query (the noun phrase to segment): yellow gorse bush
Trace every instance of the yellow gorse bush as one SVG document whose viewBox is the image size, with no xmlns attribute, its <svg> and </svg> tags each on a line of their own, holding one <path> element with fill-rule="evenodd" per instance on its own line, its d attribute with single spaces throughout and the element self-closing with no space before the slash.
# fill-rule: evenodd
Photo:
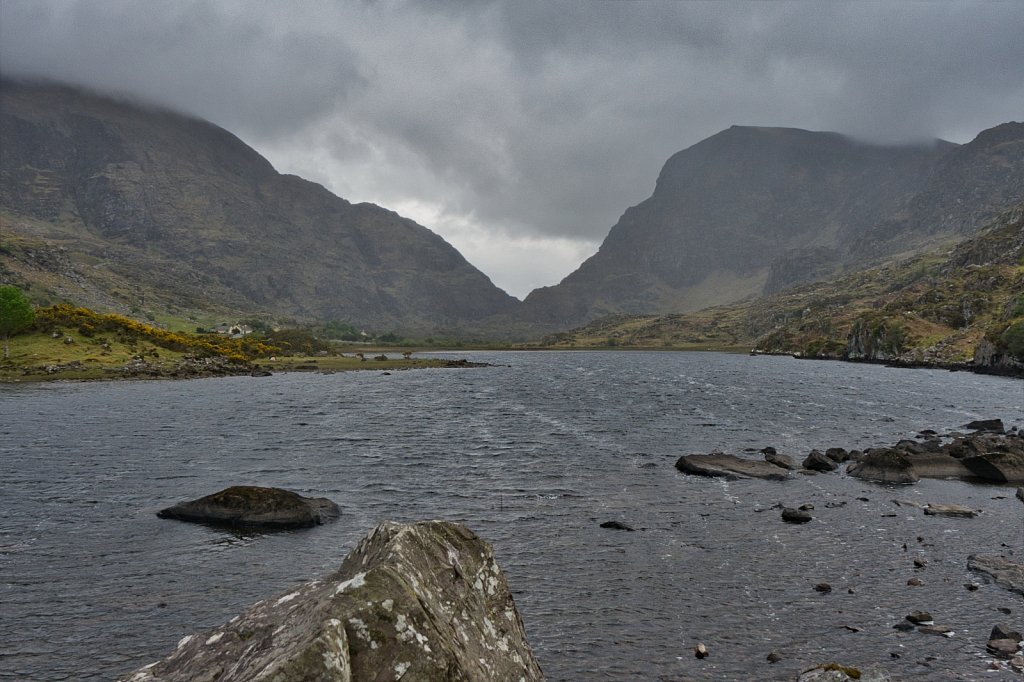
<svg viewBox="0 0 1024 682">
<path fill-rule="evenodd" d="M 76 307 L 69 304 L 58 304 L 36 310 L 35 326 L 43 331 L 51 330 L 57 326 L 89 329 L 87 336 L 104 332 L 118 333 L 129 338 L 143 339 L 168 350 L 191 353 L 201 357 L 222 356 L 233 362 L 242 363 L 278 352 L 279 348 L 251 338 L 236 339 L 202 336 L 164 330 L 121 315 L 112 313 L 102 314 L 83 307 Z"/>
</svg>

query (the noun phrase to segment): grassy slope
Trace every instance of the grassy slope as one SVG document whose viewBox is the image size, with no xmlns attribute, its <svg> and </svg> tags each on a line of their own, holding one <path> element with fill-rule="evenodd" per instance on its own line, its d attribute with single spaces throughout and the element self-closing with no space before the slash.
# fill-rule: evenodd
<svg viewBox="0 0 1024 682">
<path fill-rule="evenodd" d="M 755 348 L 766 352 L 797 353 L 811 357 L 846 358 L 851 337 L 857 333 L 877 343 L 876 358 L 927 364 L 954 364 L 968 362 L 982 338 L 996 339 L 1010 325 L 1024 320 L 1024 264 L 1019 244 L 1024 225 L 1020 208 L 1015 213 L 1009 212 L 985 233 L 956 247 L 872 269 L 849 273 L 832 281 L 809 284 L 766 298 L 711 308 L 690 314 L 651 316 L 609 316 L 572 331 L 547 337 L 540 345 L 552 348 L 591 348 L 606 347 L 747 350 Z"/>
<path fill-rule="evenodd" d="M 113 314 L 99 314 L 87 309 L 55 306 L 38 310 L 35 328 L 11 339 L 9 360 L 0 360 L 0 382 L 21 382 L 55 380 L 86 380 L 120 378 L 150 378 L 219 375 L 248 373 L 256 364 L 274 371 L 303 371 L 390 370 L 449 366 L 446 360 L 390 357 L 377 359 L 381 354 L 367 352 L 364 358 L 340 355 L 321 357 L 287 356 L 279 354 L 281 349 L 254 341 L 239 342 L 210 335 L 196 335 L 171 332 Z"/>
</svg>

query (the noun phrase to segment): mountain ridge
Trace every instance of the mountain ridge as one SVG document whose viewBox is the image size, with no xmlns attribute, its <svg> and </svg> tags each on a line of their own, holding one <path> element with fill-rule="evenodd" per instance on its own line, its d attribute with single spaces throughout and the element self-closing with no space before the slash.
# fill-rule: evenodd
<svg viewBox="0 0 1024 682">
<path fill-rule="evenodd" d="M 353 204 L 300 177 L 277 173 L 269 162 L 234 135 L 206 121 L 61 87 L 4 83 L 0 90 L 3 233 L 62 247 L 77 265 L 102 263 L 123 290 L 105 305 L 114 308 L 152 307 L 165 285 L 142 281 L 147 272 L 199 308 L 230 307 L 301 320 L 342 320 L 371 328 L 426 333 L 471 328 L 492 315 L 510 312 L 518 302 L 497 287 L 438 235 L 392 211 L 370 204 Z M 30 280 L 31 268 L 6 259 L 10 278 L 16 269 L 23 280 Z M 150 290 L 147 304 L 131 291 L 138 286 Z M 83 278 L 92 276 L 91 267 L 78 267 Z"/>
<path fill-rule="evenodd" d="M 530 292 L 522 314 L 546 325 L 560 319 L 574 325 L 608 314 L 685 312 L 782 290 L 793 285 L 869 265 L 900 254 L 917 252 L 940 240 L 963 238 L 1024 191 L 1024 124 L 1008 123 L 983 132 L 964 146 L 940 140 L 906 145 L 871 144 L 835 133 L 806 131 L 801 129 L 733 126 L 671 156 L 664 164 L 651 197 L 625 211 L 595 254 L 558 284 Z M 959 220 L 938 221 L 946 195 L 957 201 Z M 982 182 L 980 191 L 970 181 Z"/>
</svg>

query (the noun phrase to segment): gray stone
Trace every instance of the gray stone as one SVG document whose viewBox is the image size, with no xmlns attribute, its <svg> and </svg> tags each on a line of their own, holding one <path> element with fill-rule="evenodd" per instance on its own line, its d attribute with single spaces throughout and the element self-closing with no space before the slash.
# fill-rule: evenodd
<svg viewBox="0 0 1024 682">
<path fill-rule="evenodd" d="M 797 682 L 847 682 L 851 680 L 860 680 L 860 682 L 892 682 L 892 678 L 878 668 L 872 668 L 863 670 L 835 663 L 828 663 L 803 671 Z"/>
<path fill-rule="evenodd" d="M 1002 639 L 993 639 L 988 641 L 987 646 L 988 651 L 998 656 L 1005 658 L 1009 658 L 1017 653 L 1020 647 L 1018 641 L 1011 639 L 1004 638 Z"/>
<path fill-rule="evenodd" d="M 684 455 L 676 461 L 676 468 L 684 473 L 712 477 L 723 477 L 731 479 L 744 478 L 756 478 L 770 480 L 786 480 L 790 477 L 778 467 L 765 461 L 746 459 L 722 453 Z"/>
<path fill-rule="evenodd" d="M 411 524 L 383 523 L 361 540 L 336 573 L 263 601 L 215 630 L 183 639 L 170 657 L 120 678 L 121 682 L 247 682 L 258 679 L 322 682 L 405 679 L 428 682 L 512 680 L 539 681 L 544 677 L 527 643 L 524 628 L 505 579 L 489 545 L 460 524 L 434 521 Z"/>
<path fill-rule="evenodd" d="M 788 470 L 794 470 L 796 466 L 792 458 L 786 455 L 780 454 L 771 449 L 771 452 L 764 452 L 764 460 L 778 467 Z"/>
<path fill-rule="evenodd" d="M 1024 483 L 1024 454 L 1017 452 L 990 452 L 979 455 L 967 457 L 961 460 L 964 466 L 971 471 L 974 475 L 987 480 L 1003 483 L 1011 483 L 1015 484 Z"/>
<path fill-rule="evenodd" d="M 810 522 L 812 519 L 811 515 L 805 511 L 787 507 L 782 510 L 781 515 L 782 520 L 788 522 L 788 523 L 799 524 Z"/>
<path fill-rule="evenodd" d="M 635 529 L 627 524 L 617 521 L 607 521 L 600 524 L 600 527 L 606 529 L 610 529 L 630 531 L 635 531 Z"/>
<path fill-rule="evenodd" d="M 992 630 L 989 637 L 990 640 L 1005 639 L 1011 639 L 1017 642 L 1021 642 L 1023 638 L 1019 631 L 1012 630 L 1008 625 L 995 625 Z"/>
<path fill-rule="evenodd" d="M 837 463 L 842 463 L 847 461 L 850 459 L 850 455 L 848 451 L 842 448 L 837 447 L 827 448 L 824 454 L 830 459 Z"/>
<path fill-rule="evenodd" d="M 915 483 L 920 479 L 909 457 L 901 451 L 889 448 L 882 448 L 869 451 L 861 461 L 850 466 L 846 472 L 852 476 L 866 480 L 884 483 L 901 484 L 908 484 Z"/>
<path fill-rule="evenodd" d="M 936 504 L 932 503 L 924 508 L 925 515 L 964 518 L 972 518 L 978 515 L 978 511 L 960 505 L 952 504 Z"/>
<path fill-rule="evenodd" d="M 812 450 L 801 465 L 806 469 L 814 471 L 825 472 L 835 471 L 838 467 L 837 463 L 818 450 Z"/>
<path fill-rule="evenodd" d="M 1013 592 L 1024 595 L 1024 565 L 1011 561 L 1004 557 L 998 556 L 972 555 L 968 558 L 968 568 L 987 575 L 997 584 Z"/>
<path fill-rule="evenodd" d="M 962 428 L 978 431 L 983 431 L 999 433 L 1005 433 L 1004 425 L 1001 419 L 987 419 L 983 420 L 976 420 L 962 426 Z"/>
<path fill-rule="evenodd" d="M 909 460 L 915 473 L 922 478 L 940 478 L 965 479 L 974 477 L 973 473 L 964 465 L 962 461 L 944 452 L 935 451 L 908 455 Z"/>
<path fill-rule="evenodd" d="M 196 500 L 180 503 L 160 511 L 156 514 L 162 518 L 243 528 L 285 529 L 311 527 L 337 518 L 341 512 L 335 503 L 325 498 L 308 498 L 283 489 L 251 486 L 234 486 Z"/>
</svg>

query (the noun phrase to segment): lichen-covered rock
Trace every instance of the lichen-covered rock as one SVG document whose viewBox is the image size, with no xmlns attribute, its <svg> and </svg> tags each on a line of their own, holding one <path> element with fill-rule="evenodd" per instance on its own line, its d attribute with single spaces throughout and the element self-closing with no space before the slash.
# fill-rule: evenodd
<svg viewBox="0 0 1024 682">
<path fill-rule="evenodd" d="M 904 453 L 898 450 L 890 448 L 880 448 L 869 451 L 862 460 L 849 467 L 847 473 L 855 477 L 867 480 L 884 483 L 903 484 L 915 483 L 920 479 L 909 457 Z"/>
<path fill-rule="evenodd" d="M 382 523 L 361 541 L 335 573 L 254 605 L 250 610 L 213 631 L 183 639 L 176 651 L 164 660 L 121 678 L 121 682 L 247 682 L 254 680 L 330 682 L 376 680 L 489 682 L 493 680 L 536 681 L 544 678 L 526 640 L 524 628 L 505 579 L 489 545 L 460 524 L 434 521 L 411 524 Z"/>
<path fill-rule="evenodd" d="M 684 455 L 678 459 L 675 466 L 680 471 L 690 474 L 711 477 L 721 477 L 733 479 L 740 478 L 757 478 L 769 480 L 785 480 L 790 477 L 777 466 L 766 461 L 746 459 L 722 453 Z"/>
<path fill-rule="evenodd" d="M 159 518 L 164 518 L 242 528 L 286 529 L 311 527 L 337 518 L 340 512 L 337 504 L 325 498 L 309 498 L 284 489 L 252 486 L 233 486 L 199 499 L 181 503 L 157 512 Z"/>
</svg>

